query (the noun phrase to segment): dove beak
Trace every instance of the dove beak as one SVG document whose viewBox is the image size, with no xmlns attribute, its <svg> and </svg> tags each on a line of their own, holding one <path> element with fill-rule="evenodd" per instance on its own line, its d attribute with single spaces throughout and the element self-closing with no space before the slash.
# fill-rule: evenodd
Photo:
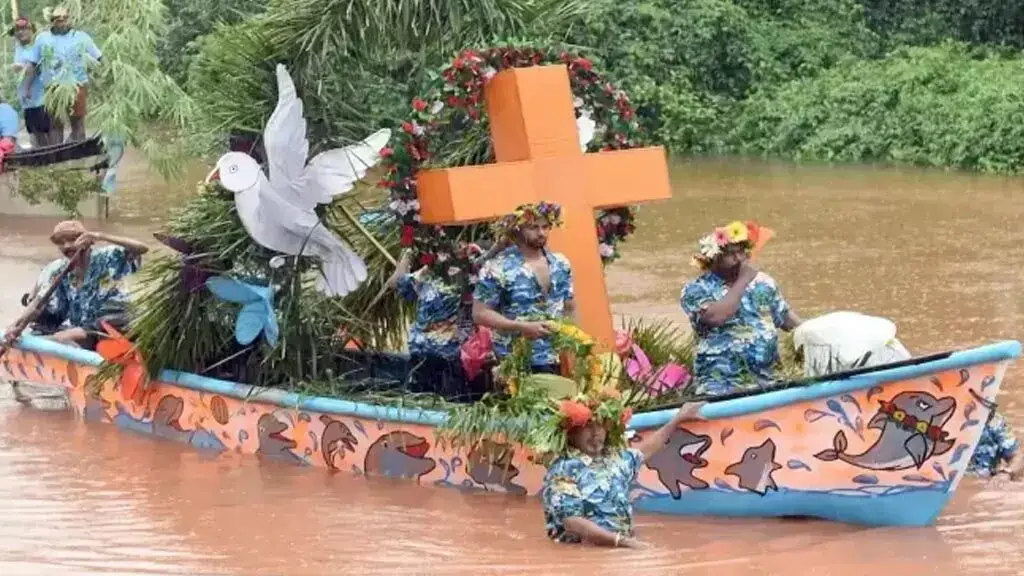
<svg viewBox="0 0 1024 576">
<path fill-rule="evenodd" d="M 214 168 L 205 179 L 205 183 L 209 183 L 214 180 L 220 180 L 219 168 Z"/>
</svg>

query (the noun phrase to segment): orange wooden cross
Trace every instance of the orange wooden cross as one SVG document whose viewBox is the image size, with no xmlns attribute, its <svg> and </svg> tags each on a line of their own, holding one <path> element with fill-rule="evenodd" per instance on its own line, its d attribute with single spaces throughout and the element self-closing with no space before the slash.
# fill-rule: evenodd
<svg viewBox="0 0 1024 576">
<path fill-rule="evenodd" d="M 564 64 L 503 70 L 487 83 L 484 93 L 497 164 L 423 171 L 416 176 L 422 221 L 431 224 L 460 224 L 492 219 L 512 212 L 518 205 L 544 200 L 562 205 L 563 228 L 554 230 L 550 238 L 551 249 L 566 255 L 572 266 L 580 327 L 596 338 L 606 351 L 614 344 L 614 330 L 599 250 L 594 210 L 671 197 L 665 152 L 661 147 L 584 154 L 580 150 L 570 81 Z"/>
</svg>

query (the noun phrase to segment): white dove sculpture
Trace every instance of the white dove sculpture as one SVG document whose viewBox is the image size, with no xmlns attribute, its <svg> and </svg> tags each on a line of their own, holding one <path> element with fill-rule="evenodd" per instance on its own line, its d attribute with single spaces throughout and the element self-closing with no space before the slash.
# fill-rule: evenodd
<svg viewBox="0 0 1024 576">
<path fill-rule="evenodd" d="M 353 145 L 323 152 L 306 164 L 309 146 L 302 102 L 297 96 L 294 84 L 285 67 L 279 63 L 276 69 L 279 94 L 277 105 L 265 128 L 263 138 L 269 172 L 269 180 L 257 162 L 247 154 L 231 151 L 220 158 L 207 180 L 218 179 L 225 188 L 233 193 L 240 220 L 251 237 L 265 248 L 291 255 L 312 255 L 322 260 L 322 275 L 317 285 L 319 290 L 330 296 L 344 296 L 353 291 L 368 277 L 363 259 L 325 226 L 314 211 L 316 205 L 330 203 L 334 197 L 350 191 L 369 169 L 380 161 L 379 151 L 390 141 L 391 131 L 384 129 Z"/>
</svg>

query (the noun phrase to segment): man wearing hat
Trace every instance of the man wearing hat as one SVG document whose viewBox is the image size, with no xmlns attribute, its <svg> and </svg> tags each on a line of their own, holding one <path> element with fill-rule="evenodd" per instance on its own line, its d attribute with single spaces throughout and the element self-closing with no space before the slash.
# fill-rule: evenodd
<svg viewBox="0 0 1024 576">
<path fill-rule="evenodd" d="M 43 81 L 34 63 L 38 61 L 34 24 L 25 17 L 19 17 L 14 23 L 11 33 L 15 37 L 14 70 L 23 73 L 23 79 L 18 89 L 19 102 L 24 114 L 25 126 L 35 147 L 45 146 L 49 143 L 48 136 L 52 126 L 49 115 L 45 108 L 45 95 Z"/>
<path fill-rule="evenodd" d="M 36 40 L 36 50 L 34 63 L 39 69 L 43 83 L 46 88 L 59 84 L 74 84 L 78 89 L 69 114 L 71 127 L 70 141 L 85 141 L 85 118 L 87 111 L 88 85 L 89 80 L 88 65 L 100 61 L 102 53 L 88 33 L 71 27 L 69 10 L 64 7 L 56 7 L 50 14 L 50 29 L 39 34 Z M 60 118 L 52 118 L 51 144 L 63 142 L 64 137 L 64 127 Z"/>
</svg>

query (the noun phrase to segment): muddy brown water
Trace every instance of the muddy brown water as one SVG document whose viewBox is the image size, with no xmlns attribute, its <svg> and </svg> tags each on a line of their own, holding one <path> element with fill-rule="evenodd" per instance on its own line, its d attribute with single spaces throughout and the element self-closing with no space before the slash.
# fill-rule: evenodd
<svg viewBox="0 0 1024 576">
<path fill-rule="evenodd" d="M 546 541 L 539 504 L 493 497 L 270 464 L 243 457 L 211 458 L 184 447 L 123 432 L 111 426 L 79 423 L 69 413 L 28 410 L 15 402 L 8 387 L 0 385 L 0 574 L 596 574 L 834 575 L 947 573 L 973 575 L 1024 574 L 1024 484 L 996 490 L 977 480 L 965 481 L 935 527 L 920 529 L 873 529 L 814 521 L 683 518 L 638 514 L 638 532 L 653 547 L 643 552 L 559 546 Z M 1019 337 L 1024 315 L 1021 266 L 1024 259 L 1022 180 L 897 168 L 797 166 L 785 163 L 724 159 L 681 162 L 673 168 L 674 199 L 642 210 L 637 234 L 624 249 L 624 260 L 609 269 L 609 283 L 616 313 L 658 315 L 685 323 L 677 302 L 681 282 L 694 274 L 687 264 L 694 239 L 713 226 L 737 218 L 756 218 L 778 232 L 759 263 L 778 280 L 791 304 L 805 317 L 843 308 L 897 319 L 901 338 L 914 352 L 925 353 Z M 56 218 L 0 216 L 0 317 L 11 319 L 21 310 L 18 301 L 41 267 L 55 256 L 45 237 Z M 107 230 L 147 237 L 175 201 L 185 195 L 141 180 L 124 184 Z M 1011 422 L 1024 429 L 1022 370 L 1018 364 L 1005 379 L 999 403 Z"/>
</svg>

